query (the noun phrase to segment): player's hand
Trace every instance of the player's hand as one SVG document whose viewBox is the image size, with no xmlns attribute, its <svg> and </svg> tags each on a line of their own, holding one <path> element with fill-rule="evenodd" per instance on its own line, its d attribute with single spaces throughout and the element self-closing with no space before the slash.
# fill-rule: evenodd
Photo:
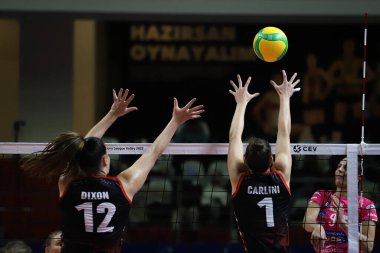
<svg viewBox="0 0 380 253">
<path fill-rule="evenodd" d="M 301 88 L 295 88 L 295 87 L 300 81 L 300 79 L 295 80 L 297 73 L 294 73 L 290 80 L 288 82 L 287 77 L 287 75 L 285 71 L 286 70 L 282 70 L 283 77 L 283 81 L 282 84 L 278 85 L 275 81 L 271 80 L 270 82 L 280 97 L 281 96 L 285 96 L 290 98 L 293 94 L 295 92 L 300 91 Z"/>
<path fill-rule="evenodd" d="M 196 98 L 191 99 L 185 106 L 181 108 L 179 107 L 177 98 L 174 98 L 174 103 L 172 116 L 175 121 L 179 124 L 181 124 L 187 121 L 187 120 L 200 118 L 202 113 L 204 112 L 204 105 L 200 105 L 192 107 L 192 106 L 196 100 Z"/>
<path fill-rule="evenodd" d="M 233 87 L 233 90 L 229 90 L 229 94 L 230 92 L 234 97 L 237 104 L 242 103 L 248 103 L 251 99 L 260 95 L 259 93 L 250 94 L 248 91 L 248 89 L 251 79 L 251 77 L 248 77 L 248 78 L 244 85 L 240 76 L 241 75 L 237 75 L 238 83 L 238 85 L 237 85 L 231 80 L 230 79 L 230 83 Z"/>
<path fill-rule="evenodd" d="M 117 94 L 115 90 L 113 88 L 113 103 L 111 107 L 110 112 L 113 116 L 118 117 L 124 116 L 125 115 L 130 112 L 134 111 L 138 109 L 137 107 L 128 107 L 130 103 L 131 103 L 135 96 L 136 95 L 132 94 L 128 97 L 129 93 L 129 91 L 130 90 L 126 89 L 123 94 L 123 88 L 121 88 Z"/>
<path fill-rule="evenodd" d="M 310 241 L 313 247 L 316 252 L 320 252 L 324 245 L 327 239 L 325 231 L 322 225 L 319 225 L 317 224 L 311 234 L 311 238 Z"/>
</svg>

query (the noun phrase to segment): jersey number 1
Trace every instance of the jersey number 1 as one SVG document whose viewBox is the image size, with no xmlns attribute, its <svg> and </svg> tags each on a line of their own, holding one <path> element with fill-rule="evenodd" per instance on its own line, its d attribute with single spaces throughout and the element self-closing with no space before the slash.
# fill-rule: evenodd
<svg viewBox="0 0 380 253">
<path fill-rule="evenodd" d="M 102 222 L 98 226 L 96 231 L 97 233 L 112 232 L 114 228 L 113 226 L 111 227 L 107 227 L 116 211 L 116 208 L 114 204 L 107 202 L 103 202 L 96 207 L 96 213 L 106 213 L 106 214 Z M 94 232 L 94 227 L 93 220 L 94 222 L 93 207 L 93 203 L 91 202 L 85 202 L 81 204 L 76 206 L 75 206 L 78 211 L 84 210 L 84 215 L 85 231 L 88 232 Z M 107 208 L 107 213 L 106 211 Z"/>
<path fill-rule="evenodd" d="M 265 207 L 266 219 L 267 227 L 273 227 L 275 226 L 274 222 L 273 211 L 273 203 L 272 198 L 268 197 L 266 197 L 257 203 L 260 208 Z"/>
</svg>

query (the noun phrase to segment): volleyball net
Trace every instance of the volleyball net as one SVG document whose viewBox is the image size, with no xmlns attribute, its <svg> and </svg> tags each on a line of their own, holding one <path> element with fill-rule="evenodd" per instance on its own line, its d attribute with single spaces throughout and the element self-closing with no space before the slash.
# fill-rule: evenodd
<svg viewBox="0 0 380 253">
<path fill-rule="evenodd" d="M 228 143 L 198 143 L 184 144 L 174 143 L 169 145 L 150 173 L 146 182 L 140 192 L 135 195 L 129 217 L 127 242 L 159 242 L 176 243 L 180 242 L 239 243 L 238 235 L 230 201 L 231 193 L 227 167 L 227 155 Z M 361 195 L 373 201 L 379 214 L 380 194 L 380 144 L 316 144 L 294 143 L 291 147 L 293 162 L 291 181 L 292 200 L 289 213 L 290 237 L 290 245 L 303 245 L 310 248 L 310 235 L 303 230 L 305 212 L 310 198 L 317 189 L 335 190 L 334 172 L 340 159 L 347 156 L 348 241 L 350 253 L 359 252 L 359 239 L 358 230 L 360 226 L 358 210 L 358 200 Z M 3 241 L 18 238 L 29 240 L 43 240 L 50 232 L 60 228 L 60 222 L 57 183 L 31 178 L 24 174 L 19 166 L 19 159 L 24 155 L 43 150 L 45 143 L 0 143 L 0 221 L 0 236 Z M 106 143 L 107 150 L 111 157 L 111 175 L 115 175 L 127 168 L 150 147 L 151 143 Z M 275 147 L 272 143 L 272 151 L 275 155 Z M 361 164 L 363 159 L 363 169 L 359 169 Z M 376 233 L 375 241 L 380 234 Z"/>
</svg>

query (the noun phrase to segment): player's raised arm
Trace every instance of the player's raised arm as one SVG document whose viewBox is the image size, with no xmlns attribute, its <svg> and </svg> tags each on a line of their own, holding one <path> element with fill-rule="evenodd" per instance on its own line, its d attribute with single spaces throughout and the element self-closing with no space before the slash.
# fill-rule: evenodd
<svg viewBox="0 0 380 253">
<path fill-rule="evenodd" d="M 229 133 L 228 160 L 227 158 L 229 176 L 232 187 L 232 192 L 234 192 L 236 188 L 241 172 L 247 169 L 244 163 L 244 153 L 242 139 L 242 135 L 244 128 L 244 117 L 247 105 L 251 99 L 258 96 L 259 93 L 250 94 L 248 90 L 251 79 L 251 77 L 248 78 L 244 85 L 241 79 L 240 74 L 237 77 L 237 85 L 234 81 L 230 81 L 233 89 L 228 91 L 234 96 L 236 104 L 235 111 L 232 120 Z"/>
<path fill-rule="evenodd" d="M 117 176 L 121 181 L 128 196 L 132 199 L 134 195 L 138 192 L 145 182 L 148 174 L 156 162 L 168 145 L 179 126 L 189 120 L 200 118 L 202 113 L 204 112 L 203 105 L 200 105 L 192 107 L 196 100 L 195 98 L 191 99 L 185 106 L 181 108 L 178 105 L 178 101 L 174 97 L 173 106 L 172 118 L 161 133 L 155 140 L 147 151 L 129 168 L 121 173 Z"/>
<path fill-rule="evenodd" d="M 290 80 L 287 80 L 287 75 L 284 69 L 282 72 L 283 76 L 283 80 L 282 84 L 278 85 L 272 79 L 270 82 L 273 87 L 276 91 L 279 97 L 280 101 L 280 106 L 278 118 L 278 128 L 276 144 L 276 149 L 275 164 L 274 168 L 278 169 L 283 175 L 286 182 L 289 186 L 290 181 L 292 162 L 290 147 L 291 120 L 290 105 L 290 99 L 294 92 L 301 90 L 295 87 L 300 81 L 299 79 L 295 80 L 298 73 L 293 74 Z"/>
</svg>

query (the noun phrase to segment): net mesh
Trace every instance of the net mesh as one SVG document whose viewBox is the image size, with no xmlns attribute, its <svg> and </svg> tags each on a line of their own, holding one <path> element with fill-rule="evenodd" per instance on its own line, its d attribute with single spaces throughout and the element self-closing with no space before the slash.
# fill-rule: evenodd
<svg viewBox="0 0 380 253">
<path fill-rule="evenodd" d="M 140 192 L 135 195 L 129 217 L 128 242 L 164 242 L 175 243 L 182 242 L 239 243 L 236 227 L 230 202 L 231 191 L 226 162 L 228 145 L 223 143 L 211 143 L 207 144 L 170 144 L 153 168 Z M 305 211 L 311 196 L 318 189 L 335 189 L 334 174 L 338 158 L 348 156 L 348 208 L 349 252 L 359 252 L 358 224 L 358 209 L 356 203 L 361 195 L 374 201 L 377 211 L 380 203 L 379 166 L 380 144 L 367 144 L 364 149 L 361 145 L 353 144 L 291 144 L 293 163 L 291 182 L 292 199 L 289 219 L 291 248 L 305 247 L 301 250 L 310 249 L 310 234 L 306 233 L 302 227 Z M 0 143 L 0 226 L 1 240 L 21 239 L 29 241 L 42 241 L 50 232 L 60 228 L 60 218 L 58 204 L 58 191 L 56 182 L 49 182 L 28 177 L 19 169 L 19 160 L 23 155 L 42 150 L 46 143 Z M 150 143 L 106 143 L 107 149 L 111 157 L 111 174 L 115 175 L 129 166 L 149 147 Z M 351 182 L 357 182 L 357 157 L 364 154 L 364 179 L 361 186 Z M 271 149 L 275 154 L 275 145 Z"/>
</svg>

